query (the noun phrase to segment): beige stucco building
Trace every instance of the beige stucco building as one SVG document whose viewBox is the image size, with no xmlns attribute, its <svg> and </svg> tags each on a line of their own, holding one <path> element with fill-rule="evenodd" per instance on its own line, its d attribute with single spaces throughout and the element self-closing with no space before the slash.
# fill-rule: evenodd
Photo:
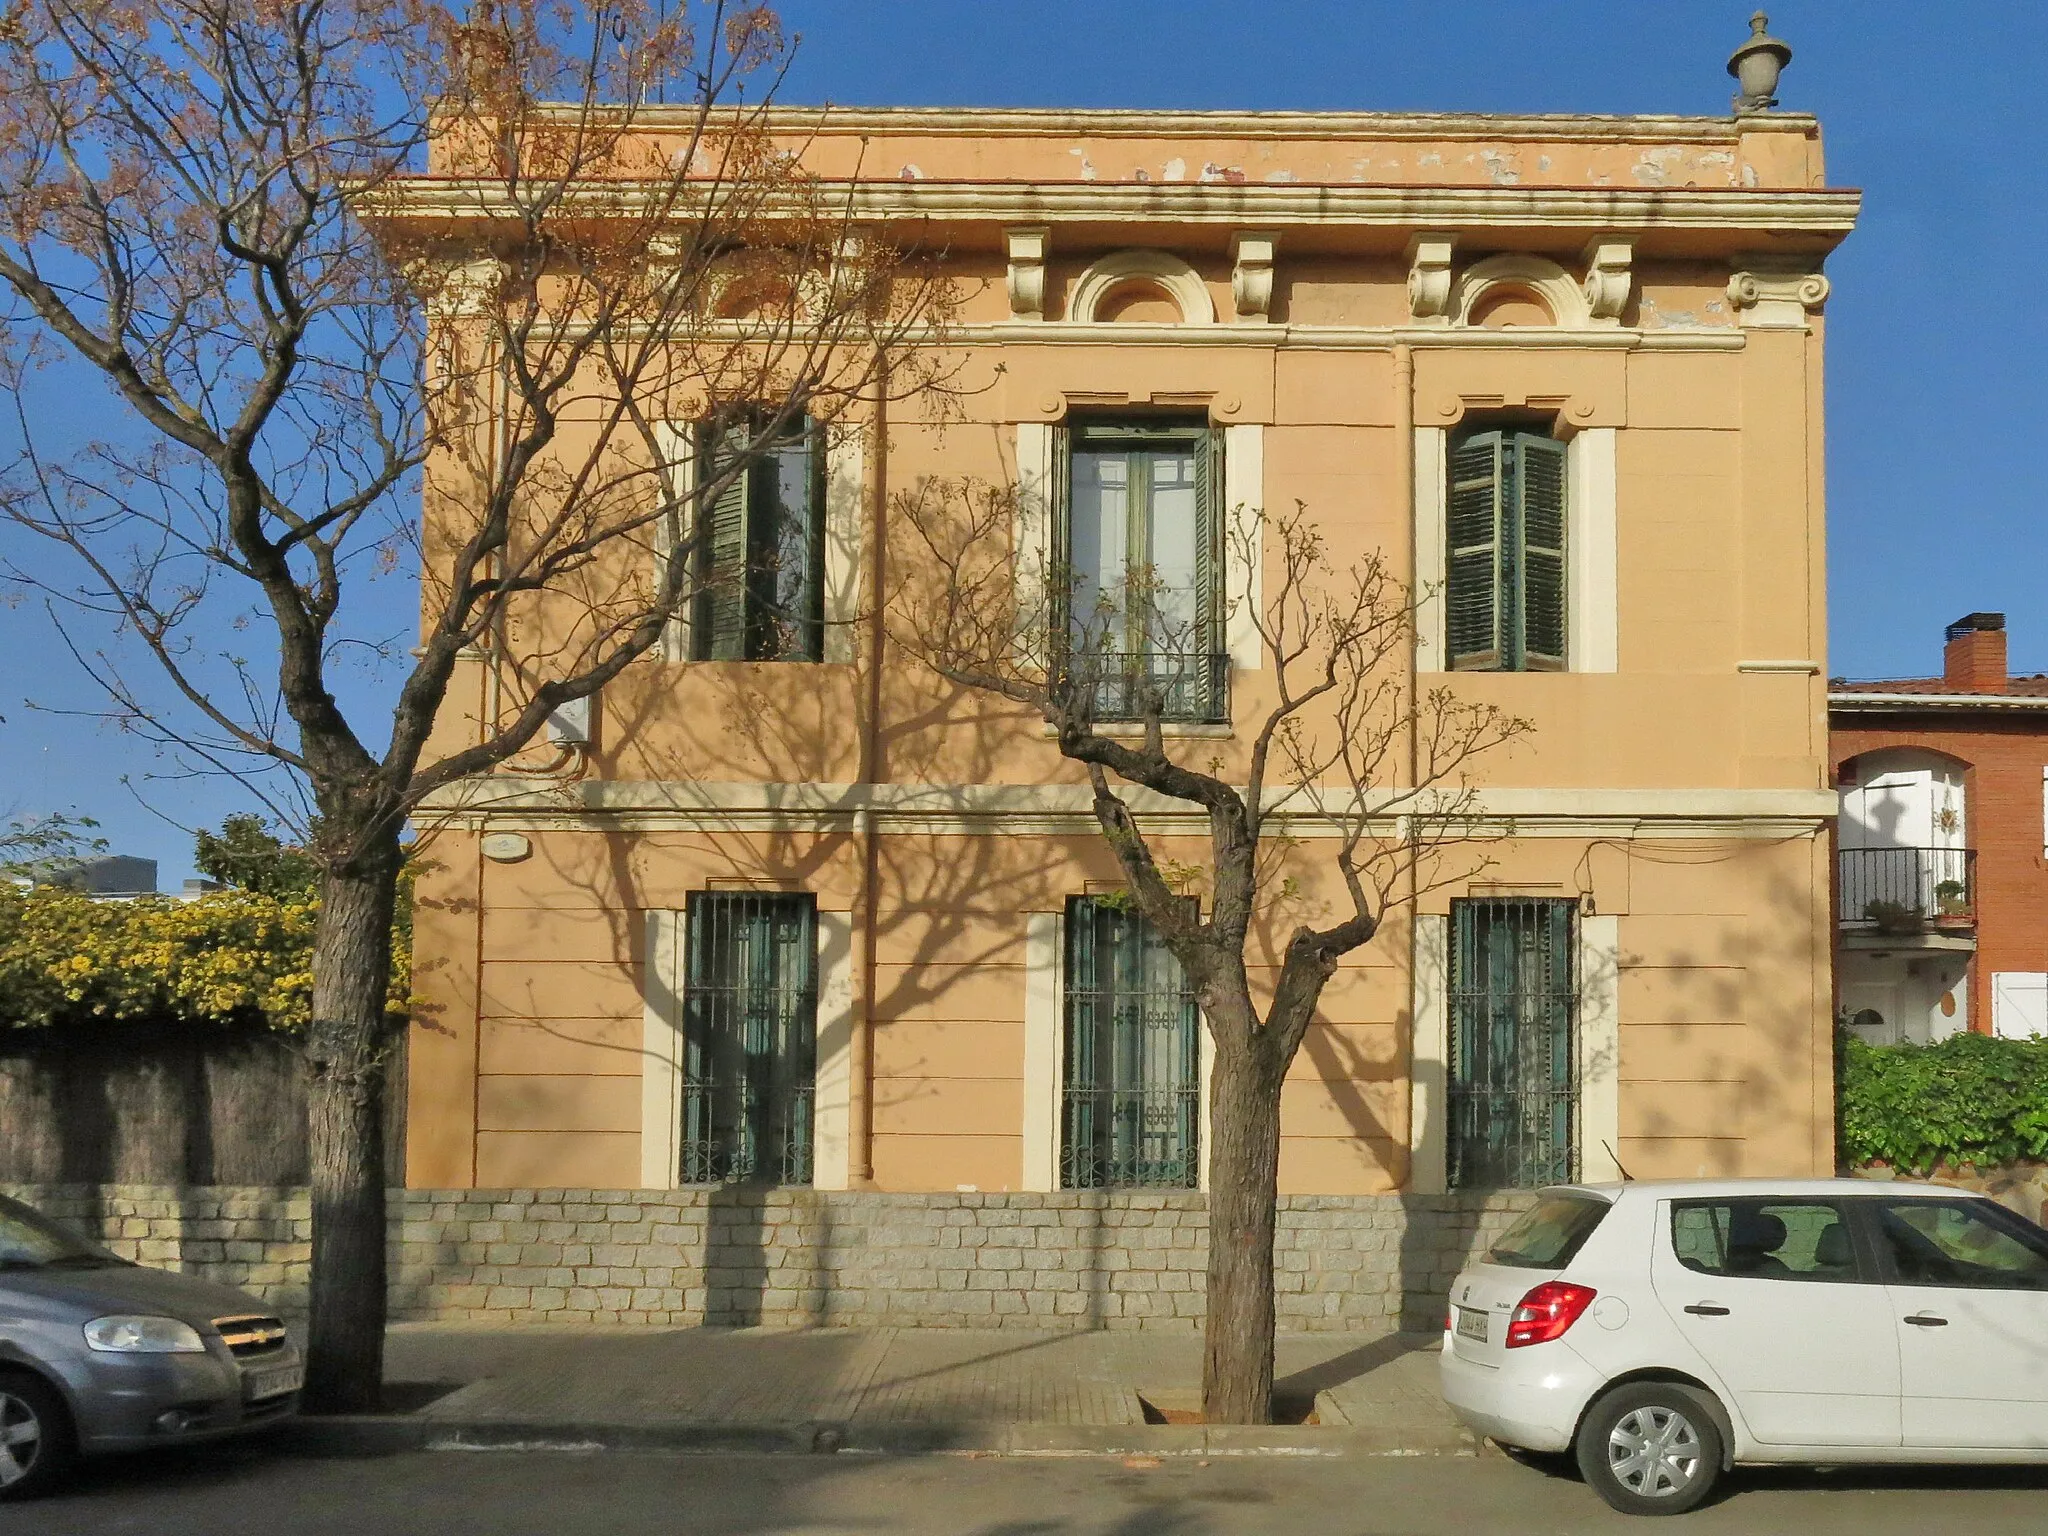
<svg viewBox="0 0 2048 1536">
<path fill-rule="evenodd" d="M 1423 593 L 1412 660 L 1419 684 L 1495 701 L 1535 723 L 1528 739 L 1478 764 L 1492 867 L 1395 914 L 1329 987 L 1284 1099 L 1283 1193 L 1364 1198 L 1564 1176 L 1827 1173 L 1833 1166 L 1823 472 L 1823 260 L 1854 224 L 1858 194 L 1826 186 L 1818 125 L 1809 117 L 1641 118 L 897 110 L 831 112 L 804 152 L 877 225 L 923 221 L 965 294 L 949 343 L 973 385 L 939 422 L 913 399 L 790 441 L 788 473 L 747 514 L 805 533 L 797 638 L 760 639 L 748 614 L 695 611 L 668 644 L 597 698 L 570 767 L 545 780 L 506 775 L 435 805 L 416 939 L 425 1012 L 410 1036 L 408 1182 L 417 1188 L 665 1190 L 734 1178 L 913 1194 L 1200 1185 L 1204 1043 L 1167 964 L 1101 896 L 1118 885 L 1080 775 L 1029 711 L 946 688 L 876 634 L 876 569 L 916 558 L 885 500 L 924 475 L 967 475 L 1018 488 L 1018 546 L 1115 576 L 1127 540 L 1179 561 L 1215 660 L 1173 678 L 1178 740 L 1229 767 L 1271 679 L 1194 549 L 1221 550 L 1205 509 L 1308 506 L 1340 562 L 1376 548 Z M 1162 849 L 1199 865 L 1202 823 L 1144 800 Z M 1305 820 L 1289 859 L 1312 903 L 1334 878 Z M 467 665 L 448 732 L 489 693 L 480 661 Z M 1265 576 L 1224 555 L 1223 587 L 1256 591 Z"/>
</svg>

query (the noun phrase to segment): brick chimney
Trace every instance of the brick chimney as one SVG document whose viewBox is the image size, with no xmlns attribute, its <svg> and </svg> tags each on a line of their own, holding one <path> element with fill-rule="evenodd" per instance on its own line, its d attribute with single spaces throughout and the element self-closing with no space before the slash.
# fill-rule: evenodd
<svg viewBox="0 0 2048 1536">
<path fill-rule="evenodd" d="M 1978 612 L 1969 614 L 1947 626 L 1944 659 L 1945 682 L 1958 689 L 1978 693 L 2004 693 L 2007 687 L 2007 645 L 2004 613 Z"/>
</svg>

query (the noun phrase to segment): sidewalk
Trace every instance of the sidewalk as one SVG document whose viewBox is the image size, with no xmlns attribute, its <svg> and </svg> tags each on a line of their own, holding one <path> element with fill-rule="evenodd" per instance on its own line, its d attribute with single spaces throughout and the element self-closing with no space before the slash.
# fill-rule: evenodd
<svg viewBox="0 0 2048 1536">
<path fill-rule="evenodd" d="M 544 1445 L 699 1449 L 1157 1453 L 1470 1454 L 1473 1441 L 1450 1417 L 1435 1393 L 1435 1335 L 1281 1335 L 1277 1351 L 1276 1400 L 1316 1409 L 1315 1426 L 1217 1427 L 1160 1422 L 1157 1410 L 1194 1408 L 1199 1401 L 1200 1335 L 1133 1332 L 980 1332 L 954 1329 L 646 1330 L 403 1324 L 392 1327 L 387 1346 L 387 1399 L 394 1413 L 375 1420 L 305 1420 L 308 1443 L 414 1446 Z"/>
</svg>

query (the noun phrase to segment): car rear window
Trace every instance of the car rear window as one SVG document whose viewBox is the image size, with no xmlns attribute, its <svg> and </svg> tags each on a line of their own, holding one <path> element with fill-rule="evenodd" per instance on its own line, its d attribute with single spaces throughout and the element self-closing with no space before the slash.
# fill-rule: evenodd
<svg viewBox="0 0 2048 1536">
<path fill-rule="evenodd" d="M 1543 1197 L 1535 1207 L 1523 1215 L 1487 1252 L 1487 1262 L 1498 1265 L 1534 1269 L 1561 1269 L 1568 1265 L 1610 1209 L 1609 1202 L 1587 1195 L 1560 1194 Z"/>
</svg>

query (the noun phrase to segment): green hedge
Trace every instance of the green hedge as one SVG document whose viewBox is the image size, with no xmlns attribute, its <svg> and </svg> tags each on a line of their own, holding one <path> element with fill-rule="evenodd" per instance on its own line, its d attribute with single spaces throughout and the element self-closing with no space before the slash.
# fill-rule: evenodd
<svg viewBox="0 0 2048 1536">
<path fill-rule="evenodd" d="M 1848 1167 L 1877 1162 L 1924 1174 L 1941 1162 L 1989 1167 L 2048 1157 L 2048 1040 L 2006 1040 L 1963 1032 L 1933 1045 L 1874 1046 L 1852 1037 L 1842 1040 L 1841 1158 Z"/>
</svg>

